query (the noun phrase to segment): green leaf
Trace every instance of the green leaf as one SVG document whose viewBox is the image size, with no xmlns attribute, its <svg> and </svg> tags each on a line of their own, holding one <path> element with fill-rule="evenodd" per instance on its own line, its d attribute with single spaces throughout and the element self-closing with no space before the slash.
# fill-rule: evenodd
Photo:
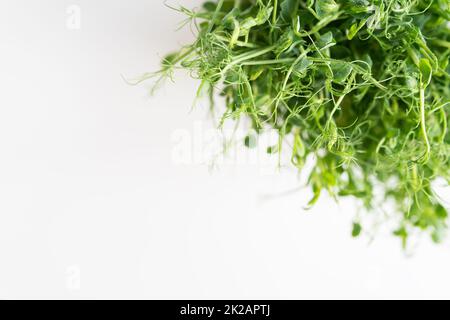
<svg viewBox="0 0 450 320">
<path fill-rule="evenodd" d="M 273 12 L 273 7 L 269 6 L 265 7 L 261 6 L 256 17 L 248 17 L 241 22 L 240 25 L 240 34 L 241 36 L 245 36 L 249 33 L 252 28 L 263 24 L 267 22 L 271 16 L 272 10 Z"/>
<path fill-rule="evenodd" d="M 328 140 L 327 147 L 329 151 L 333 151 L 333 147 L 334 147 L 338 140 L 338 130 L 335 122 L 333 121 L 329 123 L 327 134 Z"/>
<path fill-rule="evenodd" d="M 441 219 L 446 219 L 448 216 L 448 214 L 446 210 L 442 205 L 438 204 L 435 209 L 434 211 L 436 212 L 436 216 Z"/>
<path fill-rule="evenodd" d="M 250 74 L 250 81 L 253 81 L 259 78 L 265 70 L 265 68 L 261 66 L 256 66 L 258 67 L 253 68 Z"/>
<path fill-rule="evenodd" d="M 315 5 L 315 10 L 317 15 L 321 19 L 334 14 L 339 10 L 339 5 L 333 0 L 316 0 Z"/>
<path fill-rule="evenodd" d="M 362 228 L 360 224 L 355 222 L 354 224 L 353 222 L 352 235 L 353 237 L 357 237 L 361 234 Z"/>
<path fill-rule="evenodd" d="M 313 192 L 314 195 L 312 199 L 308 202 L 307 207 L 312 207 L 316 204 L 320 197 L 321 193 L 321 188 L 319 184 L 314 184 L 312 188 Z"/>
<path fill-rule="evenodd" d="M 204 3 L 203 6 L 204 9 L 209 12 L 214 12 L 216 10 L 217 4 L 211 1 L 208 1 Z"/>
<path fill-rule="evenodd" d="M 267 147 L 266 152 L 268 154 L 274 154 L 278 152 L 278 147 L 276 144 L 275 146 L 271 146 Z"/>
<path fill-rule="evenodd" d="M 337 83 L 344 83 L 347 79 L 351 73 L 353 69 L 351 64 L 346 62 L 340 61 L 339 62 L 335 62 L 331 64 L 331 68 L 333 73 L 333 78 L 332 80 Z"/>
<path fill-rule="evenodd" d="M 358 23 L 355 23 L 351 25 L 351 26 L 347 31 L 347 36 L 348 40 L 352 40 L 361 29 L 363 28 L 367 21 L 367 18 L 362 20 Z"/>
<path fill-rule="evenodd" d="M 336 43 L 333 37 L 333 33 L 330 31 L 320 36 L 320 38 L 316 41 L 316 45 L 319 50 L 323 50 L 330 47 L 335 45 Z"/>
<path fill-rule="evenodd" d="M 280 15 L 282 19 L 286 22 L 290 22 L 295 15 L 296 15 L 297 10 L 299 3 L 298 5 L 299 0 L 282 0 L 280 5 L 281 9 Z"/>
<path fill-rule="evenodd" d="M 344 4 L 344 9 L 346 13 L 353 15 L 358 15 L 362 13 L 366 13 L 373 9 L 368 0 L 347 0 L 343 2 Z"/>
<path fill-rule="evenodd" d="M 275 51 L 276 55 L 278 56 L 289 48 L 292 44 L 294 40 L 294 36 L 291 30 L 287 32 L 283 33 L 281 37 L 278 39 L 277 44 Z"/>
<path fill-rule="evenodd" d="M 367 52 L 366 55 L 365 53 L 361 59 L 361 61 L 364 61 L 366 63 L 364 68 L 368 71 L 370 72 L 372 69 L 373 65 L 373 61 L 371 57 Z"/>
<path fill-rule="evenodd" d="M 421 75 L 421 85 L 424 89 L 425 88 L 430 84 L 432 76 L 432 68 L 430 63 L 428 59 L 421 59 L 419 63 L 419 67 Z"/>
<path fill-rule="evenodd" d="M 306 152 L 304 144 L 299 134 L 296 134 L 294 140 L 294 145 L 293 152 L 300 157 L 302 157 L 303 158 L 306 154 Z"/>
<path fill-rule="evenodd" d="M 244 143 L 247 148 L 252 149 L 256 147 L 257 143 L 257 137 L 256 139 L 255 135 L 251 134 L 252 135 L 247 135 L 244 140 Z"/>
<path fill-rule="evenodd" d="M 162 60 L 161 65 L 162 63 L 162 69 L 165 70 L 172 68 L 176 60 L 179 56 L 179 53 L 173 53 L 166 55 Z"/>
<path fill-rule="evenodd" d="M 303 57 L 294 67 L 294 73 L 298 76 L 303 77 L 308 69 L 313 65 L 313 62 L 306 57 Z"/>
</svg>

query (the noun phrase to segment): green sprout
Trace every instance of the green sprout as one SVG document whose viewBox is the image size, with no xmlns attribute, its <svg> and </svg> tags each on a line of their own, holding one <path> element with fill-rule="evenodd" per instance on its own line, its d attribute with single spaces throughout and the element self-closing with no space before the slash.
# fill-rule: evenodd
<svg viewBox="0 0 450 320">
<path fill-rule="evenodd" d="M 159 76 L 170 77 L 175 69 L 187 69 L 192 76 L 201 81 L 199 93 L 207 91 L 210 97 L 220 93 L 227 107 L 221 120 L 246 118 L 254 131 L 260 133 L 269 128 L 277 130 L 280 137 L 279 151 L 284 140 L 290 139 L 292 164 L 302 170 L 307 158 L 316 162 L 307 181 L 314 195 L 308 205 L 315 205 L 324 190 L 334 197 L 352 196 L 360 200 L 368 212 L 376 211 L 385 202 L 395 203 L 387 215 L 395 217 L 398 225 L 394 232 L 405 244 L 409 235 L 416 229 L 428 232 L 435 242 L 440 242 L 447 228 L 448 211 L 433 189 L 433 183 L 439 180 L 450 182 L 449 168 L 450 136 L 448 130 L 450 95 L 450 2 L 446 0 L 220 0 L 205 2 L 200 10 L 190 10 L 184 7 L 175 8 L 187 16 L 185 23 L 196 29 L 196 41 L 165 58 Z M 353 236 L 359 236 L 364 230 L 359 217 L 353 228 Z"/>
</svg>

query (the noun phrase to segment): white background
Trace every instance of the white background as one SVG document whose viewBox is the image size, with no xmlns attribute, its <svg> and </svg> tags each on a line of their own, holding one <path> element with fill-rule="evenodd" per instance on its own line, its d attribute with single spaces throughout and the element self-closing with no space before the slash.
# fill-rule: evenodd
<svg viewBox="0 0 450 320">
<path fill-rule="evenodd" d="M 206 164 L 181 165 L 173 160 L 174 133 L 182 130 L 193 133 L 196 122 L 210 125 L 202 104 L 190 113 L 197 83 L 184 74 L 178 74 L 174 84 L 169 83 L 150 98 L 146 85 L 134 87 L 125 84 L 120 75 L 130 77 L 158 69 L 160 57 L 193 38 L 188 28 L 175 33 L 176 27 L 183 17 L 156 0 L 92 0 L 88 1 L 40 0 L 1 0 L 0 16 L 0 298 L 174 298 L 233 299 L 366 298 L 450 298 L 450 242 L 435 247 L 425 238 L 410 257 L 402 252 L 399 240 L 383 232 L 371 244 L 368 236 L 355 240 L 349 236 L 355 204 L 347 199 L 338 205 L 326 197 L 310 212 L 302 209 L 310 196 L 308 191 L 279 195 L 299 186 L 295 170 L 285 168 L 269 174 L 252 165 L 228 163 L 211 172 Z M 69 15 L 66 10 L 71 4 L 81 7 L 81 28 L 73 30 L 66 25 Z M 179 0 L 181 4 L 191 7 L 200 1 Z"/>
</svg>

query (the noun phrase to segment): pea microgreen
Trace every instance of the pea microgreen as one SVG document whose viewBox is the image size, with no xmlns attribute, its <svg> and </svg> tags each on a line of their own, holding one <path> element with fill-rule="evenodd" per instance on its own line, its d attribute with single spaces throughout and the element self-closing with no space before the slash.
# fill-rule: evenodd
<svg viewBox="0 0 450 320">
<path fill-rule="evenodd" d="M 433 183 L 438 179 L 450 182 L 449 168 L 450 138 L 448 130 L 450 95 L 450 2 L 446 0 L 218 0 L 205 2 L 201 10 L 178 9 L 196 29 L 196 39 L 193 43 L 166 57 L 159 75 L 169 76 L 176 67 L 186 69 L 196 78 L 201 80 L 201 92 L 208 91 L 210 96 L 219 93 L 227 104 L 223 119 L 249 118 L 255 133 L 259 133 L 268 128 L 278 130 L 281 141 L 292 138 L 292 164 L 301 170 L 308 157 L 315 159 L 315 165 L 309 176 L 308 182 L 314 195 L 308 205 L 314 205 L 325 190 L 334 197 L 352 196 L 359 199 L 369 212 L 374 212 L 384 201 L 393 201 L 396 207 L 387 213 L 398 218 L 398 228 L 393 231 L 405 243 L 411 232 L 417 229 L 428 231 L 435 242 L 440 241 L 447 226 L 448 212 L 433 189 Z M 353 226 L 353 237 L 365 231 L 360 216 Z M 281 150 L 280 146 L 268 148 L 269 154 Z M 247 138 L 244 145 L 252 147 L 254 139 Z M 375 195 L 376 186 L 381 186 L 381 198 Z"/>
</svg>

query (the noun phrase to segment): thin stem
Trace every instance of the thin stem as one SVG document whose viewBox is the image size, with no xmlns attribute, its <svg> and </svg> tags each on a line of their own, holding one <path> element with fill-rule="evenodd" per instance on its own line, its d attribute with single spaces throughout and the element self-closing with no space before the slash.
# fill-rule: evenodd
<svg viewBox="0 0 450 320">
<path fill-rule="evenodd" d="M 274 28 L 276 24 L 277 20 L 278 6 L 278 0 L 274 0 L 274 4 L 272 16 L 272 24 L 270 32 L 269 37 L 271 44 L 274 43 L 274 37 L 275 39 L 274 32 Z"/>
<path fill-rule="evenodd" d="M 274 0 L 274 5 L 272 19 L 272 24 L 275 25 L 276 23 L 277 17 L 278 1 L 279 0 Z"/>
<path fill-rule="evenodd" d="M 432 43 L 439 46 L 443 47 L 448 48 L 450 49 L 450 42 L 448 41 L 436 39 L 430 41 L 432 42 Z"/>
<path fill-rule="evenodd" d="M 241 41 L 237 40 L 239 41 L 235 41 L 234 44 L 240 47 L 254 48 L 258 48 L 258 45 L 252 43 L 248 43 Z M 215 35 L 216 38 L 220 40 L 227 42 L 231 40 L 223 36 L 219 35 Z"/>
<path fill-rule="evenodd" d="M 210 22 L 209 21 L 209 25 L 207 33 L 210 33 L 212 30 L 215 23 L 216 18 L 218 15 L 223 5 L 224 1 L 225 0 L 219 0 L 219 4 L 218 2 L 216 9 Z"/>
<path fill-rule="evenodd" d="M 270 52 L 275 49 L 275 46 L 271 46 L 269 47 L 264 49 L 252 51 L 249 53 L 243 54 L 238 56 L 231 62 L 225 67 L 221 73 L 224 75 L 227 73 L 230 68 L 245 61 L 265 54 Z"/>
<path fill-rule="evenodd" d="M 421 162 L 424 163 L 428 162 L 431 150 L 431 148 L 428 137 L 426 127 L 425 106 L 425 88 L 422 86 L 420 89 L 420 124 L 421 130 L 425 145 L 426 145 L 426 150 L 422 158 Z"/>
<path fill-rule="evenodd" d="M 285 58 L 285 59 L 267 60 L 262 60 L 243 62 L 242 65 L 262 65 L 279 64 L 290 63 L 296 60 L 294 59 L 296 58 Z"/>
</svg>

